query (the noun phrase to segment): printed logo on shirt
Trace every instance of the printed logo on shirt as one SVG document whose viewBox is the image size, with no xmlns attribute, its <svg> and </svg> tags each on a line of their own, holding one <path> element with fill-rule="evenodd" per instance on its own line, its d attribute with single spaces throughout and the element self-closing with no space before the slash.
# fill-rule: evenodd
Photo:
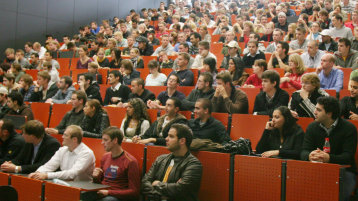
<svg viewBox="0 0 358 201">
<path fill-rule="evenodd" d="M 106 169 L 105 173 L 105 177 L 109 179 L 109 180 L 113 180 L 116 179 L 118 172 L 118 168 L 120 167 L 112 165 L 110 167 Z"/>
</svg>

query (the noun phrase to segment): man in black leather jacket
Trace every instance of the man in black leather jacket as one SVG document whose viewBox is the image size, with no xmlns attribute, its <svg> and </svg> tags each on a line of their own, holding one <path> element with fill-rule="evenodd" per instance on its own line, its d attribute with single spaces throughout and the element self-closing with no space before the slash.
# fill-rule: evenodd
<svg viewBox="0 0 358 201">
<path fill-rule="evenodd" d="M 202 166 L 199 160 L 190 153 L 189 149 L 193 136 L 192 132 L 189 127 L 184 124 L 173 124 L 170 129 L 166 141 L 167 147 L 172 153 L 159 156 L 142 180 L 142 191 L 147 198 L 151 201 L 158 201 L 162 200 L 173 201 L 198 201 L 198 192 L 199 192 L 202 173 Z"/>
</svg>

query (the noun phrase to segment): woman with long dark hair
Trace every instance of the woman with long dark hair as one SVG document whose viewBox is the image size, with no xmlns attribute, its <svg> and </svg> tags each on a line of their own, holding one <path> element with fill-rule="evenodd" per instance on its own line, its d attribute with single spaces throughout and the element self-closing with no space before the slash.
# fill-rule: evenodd
<svg viewBox="0 0 358 201">
<path fill-rule="evenodd" d="M 119 69 L 121 66 L 121 60 L 122 62 L 121 54 L 121 50 L 116 48 L 114 49 L 112 49 L 111 54 L 112 59 L 109 65 L 110 68 L 113 69 Z"/>
<path fill-rule="evenodd" d="M 100 103 L 97 99 L 92 99 L 87 101 L 83 109 L 85 116 L 81 124 L 81 128 L 83 129 L 84 133 L 83 137 L 101 138 L 104 130 L 105 129 L 110 126 L 109 118 L 106 111 L 103 108 Z"/>
<path fill-rule="evenodd" d="M 134 98 L 129 100 L 127 104 L 127 109 L 126 116 L 122 121 L 120 130 L 123 132 L 125 138 L 130 139 L 131 139 L 135 136 L 139 136 L 143 135 L 146 130 L 150 127 L 149 117 L 147 112 L 147 108 L 143 101 L 138 98 Z"/>
<path fill-rule="evenodd" d="M 259 142 L 256 147 L 256 152 L 263 157 L 276 157 L 292 159 L 299 159 L 302 145 L 303 141 L 304 133 L 301 127 L 296 123 L 297 119 L 293 117 L 290 110 L 285 106 L 281 106 L 274 110 L 272 120 L 268 121 L 262 136 Z"/>
<path fill-rule="evenodd" d="M 244 64 L 242 60 L 238 57 L 234 57 L 229 59 L 229 65 L 228 70 L 230 73 L 232 77 L 233 82 L 233 85 L 238 85 L 240 83 L 240 79 L 243 73 L 244 69 Z"/>
</svg>

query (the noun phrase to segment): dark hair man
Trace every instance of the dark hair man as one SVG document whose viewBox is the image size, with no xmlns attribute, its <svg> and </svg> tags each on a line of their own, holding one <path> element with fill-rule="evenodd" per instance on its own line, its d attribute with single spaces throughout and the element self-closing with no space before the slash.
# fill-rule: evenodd
<svg viewBox="0 0 358 201">
<path fill-rule="evenodd" d="M 149 199 L 158 200 L 182 200 L 191 201 L 198 200 L 198 194 L 202 173 L 202 166 L 199 160 L 190 153 L 189 149 L 193 136 L 192 132 L 188 126 L 181 124 L 173 124 L 170 129 L 166 138 L 167 149 L 172 153 L 159 156 L 142 180 L 142 191 Z M 177 173 L 169 175 L 169 173 L 173 170 Z"/>
<path fill-rule="evenodd" d="M 122 76 L 118 70 L 114 70 L 109 73 L 108 80 L 111 87 L 107 88 L 104 100 L 104 105 L 118 104 L 120 102 L 124 103 L 127 102 L 129 94 L 130 94 L 131 90 L 125 85 L 121 84 L 122 78 Z"/>
<path fill-rule="evenodd" d="M 0 151 L 0 165 L 7 161 L 11 161 L 12 160 L 16 157 L 18 156 L 22 149 L 25 144 L 24 138 L 15 131 L 14 126 L 14 125 L 11 120 L 5 119 L 1 119 L 0 122 L 0 144 L 1 142 Z"/>
<path fill-rule="evenodd" d="M 66 128 L 70 125 L 79 125 L 81 124 L 84 117 L 85 116 L 83 110 L 85 104 L 87 100 L 87 96 L 86 95 L 83 91 L 79 90 L 73 92 L 71 98 L 72 110 L 68 111 L 62 119 L 60 123 L 55 127 L 57 128 L 47 128 L 45 129 L 46 133 L 51 134 L 63 134 Z"/>
<path fill-rule="evenodd" d="M 280 106 L 286 106 L 288 105 L 289 97 L 288 93 L 280 88 L 280 77 L 278 73 L 276 71 L 272 70 L 266 70 L 262 75 L 262 91 L 257 95 L 255 99 L 254 110 L 254 114 L 261 115 L 268 115 L 272 116 L 273 111 Z"/>
<path fill-rule="evenodd" d="M 307 128 L 302 147 L 301 158 L 303 160 L 308 160 L 313 162 L 334 163 L 344 165 L 349 165 L 344 172 L 343 179 L 343 192 L 344 200 L 349 200 L 349 197 L 355 188 L 356 184 L 356 170 L 355 155 L 357 144 L 357 129 L 352 123 L 340 118 L 340 106 L 338 100 L 333 97 L 319 97 L 317 101 L 315 112 L 315 121 L 310 124 Z M 325 146 L 326 141 L 330 143 L 328 150 Z"/>
<path fill-rule="evenodd" d="M 8 114 L 13 115 L 17 115 L 26 116 L 27 118 L 27 120 L 33 120 L 34 118 L 31 108 L 25 104 L 24 104 L 23 100 L 23 96 L 18 92 L 17 91 L 13 91 L 8 95 L 7 104 L 7 105 L 9 108 Z"/>
<path fill-rule="evenodd" d="M 23 137 L 26 143 L 22 149 L 20 153 L 14 160 L 6 162 L 1 165 L 1 170 L 5 172 L 27 174 L 33 172 L 38 169 L 41 165 L 45 164 L 55 153 L 60 147 L 60 143 L 56 139 L 49 135 L 45 134 L 44 126 L 40 121 L 36 120 L 31 120 L 26 122 L 23 128 Z"/>
</svg>

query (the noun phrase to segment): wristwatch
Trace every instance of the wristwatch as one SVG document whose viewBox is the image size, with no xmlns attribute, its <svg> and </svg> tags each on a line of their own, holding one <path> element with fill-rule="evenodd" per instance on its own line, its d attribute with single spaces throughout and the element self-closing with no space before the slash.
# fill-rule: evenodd
<svg viewBox="0 0 358 201">
<path fill-rule="evenodd" d="M 19 173 L 19 166 L 15 166 L 15 173 Z"/>
</svg>

